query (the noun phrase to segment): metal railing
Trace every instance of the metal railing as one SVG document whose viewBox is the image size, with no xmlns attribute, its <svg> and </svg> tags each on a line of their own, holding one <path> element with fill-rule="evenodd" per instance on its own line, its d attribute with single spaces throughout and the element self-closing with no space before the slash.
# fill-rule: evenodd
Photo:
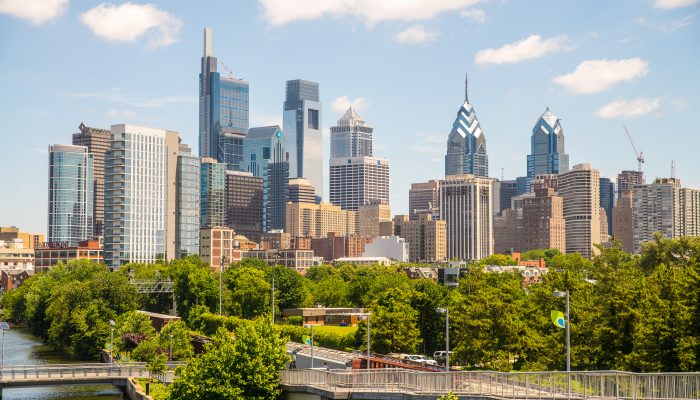
<svg viewBox="0 0 700 400">
<path fill-rule="evenodd" d="M 93 364 L 63 364 L 41 365 L 7 365 L 0 368 L 0 383 L 23 381 L 29 382 L 36 381 L 85 380 L 93 380 L 101 378 L 118 378 L 139 377 L 137 378 L 150 377 L 145 363 L 127 363 L 117 364 L 95 363 Z M 168 363 L 168 370 L 163 374 L 157 375 L 159 379 L 165 379 L 166 382 L 172 381 L 174 377 L 173 369 L 185 363 Z"/>
<path fill-rule="evenodd" d="M 173 293 L 174 282 L 170 281 L 144 280 L 133 279 L 128 282 L 137 289 L 137 293 Z"/>
<path fill-rule="evenodd" d="M 362 370 L 340 371 L 306 370 L 281 370 L 281 383 L 289 387 L 313 387 L 331 392 L 346 392 L 403 393 L 439 396 L 452 391 L 455 395 L 482 396 L 503 399 L 607 399 L 642 400 L 648 399 L 663 400 L 679 399 L 694 400 L 700 399 L 700 373 L 656 373 L 642 374 L 613 371 L 587 372 L 547 372 L 503 373 L 488 371 L 481 371 L 438 373 L 401 370 Z"/>
</svg>

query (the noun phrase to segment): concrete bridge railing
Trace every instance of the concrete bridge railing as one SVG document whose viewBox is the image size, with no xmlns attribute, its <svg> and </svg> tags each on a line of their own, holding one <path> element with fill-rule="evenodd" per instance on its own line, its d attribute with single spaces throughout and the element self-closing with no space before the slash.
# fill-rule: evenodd
<svg viewBox="0 0 700 400">
<path fill-rule="evenodd" d="M 341 398 L 354 393 L 389 393 L 438 396 L 448 392 L 473 398 L 512 399 L 616 399 L 643 400 L 649 399 L 664 400 L 678 399 L 700 400 L 700 373 L 674 373 L 640 374 L 615 371 L 585 372 L 556 372 L 502 373 L 490 371 L 473 371 L 441 373 L 400 370 L 367 370 L 330 371 L 322 370 L 289 370 L 281 372 L 281 381 L 287 392 L 325 393 L 324 397 Z"/>
</svg>

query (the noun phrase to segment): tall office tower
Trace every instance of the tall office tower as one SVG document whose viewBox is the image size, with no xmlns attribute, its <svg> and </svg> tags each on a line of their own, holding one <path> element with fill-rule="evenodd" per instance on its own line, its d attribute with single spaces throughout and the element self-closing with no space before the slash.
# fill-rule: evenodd
<svg viewBox="0 0 700 400">
<path fill-rule="evenodd" d="M 105 201 L 104 256 L 105 262 L 108 267 L 115 269 L 128 262 L 154 262 L 158 256 L 170 259 L 175 257 L 176 182 L 177 158 L 179 143 L 178 133 L 160 129 L 121 124 L 111 126 L 111 144 L 105 160 Z"/>
<path fill-rule="evenodd" d="M 439 180 L 431 180 L 427 182 L 412 183 L 409 192 L 409 217 L 412 221 L 418 219 L 419 215 L 426 213 L 430 214 L 436 219 L 439 215 Z"/>
<path fill-rule="evenodd" d="M 612 211 L 615 204 L 615 184 L 608 178 L 600 178 L 600 207 L 604 209 L 606 214 L 606 221 L 607 231 L 606 235 L 612 235 Z"/>
<path fill-rule="evenodd" d="M 191 153 L 191 149 L 186 144 L 180 144 L 177 160 L 176 183 L 176 221 L 175 244 L 175 257 L 180 258 L 189 255 L 199 255 L 200 219 L 200 158 Z"/>
<path fill-rule="evenodd" d="M 372 138 L 373 128 L 368 126 L 362 116 L 351 106 L 345 112 L 341 118 L 337 121 L 337 125 L 330 128 L 331 142 L 331 158 L 342 158 L 364 156 L 372 156 Z"/>
<path fill-rule="evenodd" d="M 209 27 L 204 32 L 204 52 L 201 62 L 201 71 L 199 77 L 199 154 L 201 158 L 209 157 L 225 164 L 227 170 L 239 170 L 243 152 L 243 142 L 249 127 L 249 82 L 234 78 L 229 72 L 229 77 L 222 77 L 217 70 L 217 59 L 212 55 L 212 31 Z"/>
<path fill-rule="evenodd" d="M 286 208 L 286 223 L 285 230 L 290 234 L 292 238 L 301 237 L 319 238 L 325 237 L 330 233 L 340 236 L 356 235 L 358 221 L 357 212 L 343 210 L 339 207 L 331 204 L 322 202 L 318 204 L 312 203 L 293 203 L 289 202 Z"/>
<path fill-rule="evenodd" d="M 374 200 L 368 204 L 360 205 L 358 212 L 358 235 L 362 237 L 373 237 L 380 236 L 380 224 L 383 222 L 391 222 L 391 216 L 390 205 L 386 202 Z"/>
<path fill-rule="evenodd" d="M 518 208 L 509 208 L 504 210 L 499 214 L 493 217 L 494 254 L 503 254 L 515 252 L 521 252 L 524 250 L 523 217 L 523 207 Z"/>
<path fill-rule="evenodd" d="M 419 214 L 416 219 L 412 220 L 400 219 L 396 220 L 401 235 L 409 244 L 409 262 L 425 262 L 429 263 L 445 261 L 447 256 L 447 247 L 446 222 L 442 220 L 434 220 L 431 213 Z"/>
<path fill-rule="evenodd" d="M 607 213 L 603 207 L 600 207 L 599 215 L 600 215 L 600 243 L 606 243 L 610 241 L 609 229 L 607 221 Z"/>
<path fill-rule="evenodd" d="M 250 172 L 255 176 L 263 178 L 263 231 L 267 232 L 271 229 L 284 229 L 285 223 L 285 206 L 288 193 L 288 182 L 290 167 L 290 155 L 287 151 L 287 143 L 286 136 L 278 125 L 263 127 L 251 128 L 244 142 L 244 159 L 241 165 L 243 170 Z"/>
<path fill-rule="evenodd" d="M 315 191 L 313 187 L 308 180 L 301 178 L 294 178 L 288 180 L 288 195 L 287 202 L 298 203 L 315 203 Z"/>
<path fill-rule="evenodd" d="M 517 180 L 504 180 L 500 182 L 499 188 L 500 190 L 499 201 L 501 211 L 506 209 L 511 208 L 511 199 L 517 195 Z"/>
<path fill-rule="evenodd" d="M 700 189 L 682 188 L 680 191 L 680 206 L 681 214 L 682 236 L 700 236 Z"/>
<path fill-rule="evenodd" d="M 256 177 L 252 173 L 239 171 L 226 171 L 226 226 L 233 228 L 235 232 L 242 235 L 255 242 L 259 242 L 263 231 L 263 193 L 264 179 L 261 177 Z"/>
<path fill-rule="evenodd" d="M 558 180 L 558 194 L 563 198 L 564 216 L 566 227 L 566 253 L 578 253 L 587 258 L 591 258 L 598 250 L 593 246 L 601 242 L 600 237 L 600 173 L 589 164 L 577 164 L 570 171 L 560 174 Z"/>
<path fill-rule="evenodd" d="M 471 174 L 477 177 L 488 178 L 488 158 L 486 148 L 486 140 L 472 105 L 468 99 L 468 81 L 465 76 L 465 97 L 463 105 L 459 109 L 447 142 L 447 152 L 445 158 L 445 176 L 452 175 Z"/>
<path fill-rule="evenodd" d="M 613 239 L 620 242 L 622 249 L 626 252 L 631 253 L 634 251 L 633 240 L 633 219 L 632 196 L 632 190 L 626 190 L 619 193 L 617 204 L 613 207 L 612 232 Z"/>
<path fill-rule="evenodd" d="M 554 248 L 564 252 L 566 251 L 566 229 L 563 211 L 563 198 L 555 194 L 554 189 L 550 188 L 535 189 L 535 196 L 523 198 L 523 236 L 524 240 L 523 249 L 525 251 L 539 249 L 545 249 Z"/>
<path fill-rule="evenodd" d="M 104 176 L 105 156 L 110 144 L 111 130 L 88 127 L 81 123 L 79 127 L 80 132 L 72 135 L 72 144 L 78 146 L 87 146 L 88 152 L 92 154 L 94 167 L 93 172 L 94 180 L 93 191 L 94 195 L 93 212 L 93 228 L 92 237 L 103 236 L 104 216 Z"/>
<path fill-rule="evenodd" d="M 345 210 L 358 211 L 360 206 L 375 200 L 389 203 L 389 160 L 380 158 L 361 156 L 363 157 L 339 158 L 330 158 L 330 202 Z"/>
<path fill-rule="evenodd" d="M 645 178 L 643 172 L 640 171 L 624 170 L 617 176 L 617 182 L 618 198 L 622 192 L 627 190 L 632 191 L 636 185 L 645 185 Z"/>
<path fill-rule="evenodd" d="M 216 161 L 214 158 L 201 158 L 200 171 L 200 227 L 221 227 L 226 225 L 226 169 L 225 164 Z"/>
<path fill-rule="evenodd" d="M 488 178 L 480 178 L 473 175 L 452 175 L 440 181 L 440 219 L 445 220 L 447 228 L 447 257 L 451 259 L 455 258 L 459 260 L 477 260 L 491 255 L 493 251 L 493 218 L 491 209 L 492 205 L 491 198 L 492 180 Z"/>
<path fill-rule="evenodd" d="M 680 180 L 672 178 L 658 178 L 651 185 L 636 185 L 633 190 L 633 248 L 635 253 L 640 252 L 643 243 L 652 240 L 654 233 L 659 232 L 666 238 L 673 238 L 681 235 L 680 220 Z"/>
<path fill-rule="evenodd" d="M 93 236 L 94 196 L 93 154 L 84 146 L 62 145 L 50 145 L 49 150 L 49 191 L 48 202 L 49 208 L 47 233 L 49 242 L 56 243 L 64 243 L 69 247 L 77 246 L 79 242 L 89 239 Z"/>
<path fill-rule="evenodd" d="M 538 175 L 566 173 L 569 169 L 569 156 L 565 152 L 565 143 L 563 131 L 559 118 L 550 111 L 548 106 L 545 111 L 537 120 L 532 130 L 531 141 L 531 154 L 527 156 L 527 166 L 526 189 L 529 193 L 530 189 L 530 182 Z"/>
<path fill-rule="evenodd" d="M 319 100 L 319 87 L 318 83 L 298 79 L 286 81 L 286 95 L 284 104 L 283 129 L 289 138 L 286 144 L 289 155 L 289 176 L 305 178 L 309 180 L 314 188 L 319 202 L 324 193 L 323 174 L 323 169 L 322 113 L 321 104 Z"/>
</svg>

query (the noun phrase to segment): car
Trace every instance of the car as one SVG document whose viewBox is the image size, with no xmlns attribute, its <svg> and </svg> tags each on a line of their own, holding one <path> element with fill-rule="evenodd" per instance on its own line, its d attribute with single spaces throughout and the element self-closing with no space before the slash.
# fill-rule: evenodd
<svg viewBox="0 0 700 400">
<path fill-rule="evenodd" d="M 407 355 L 405 359 L 416 362 L 429 365 L 437 365 L 437 361 L 430 359 L 425 356 L 421 355 Z"/>
<path fill-rule="evenodd" d="M 435 351 L 433 355 L 433 358 L 438 362 L 442 364 L 446 363 L 445 362 L 445 359 L 446 351 Z M 450 357 L 451 357 L 452 351 L 449 352 Z"/>
</svg>

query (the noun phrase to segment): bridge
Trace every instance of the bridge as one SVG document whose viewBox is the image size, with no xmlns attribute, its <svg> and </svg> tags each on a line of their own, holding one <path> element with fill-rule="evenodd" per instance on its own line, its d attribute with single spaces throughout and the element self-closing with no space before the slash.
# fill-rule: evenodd
<svg viewBox="0 0 700 400">
<path fill-rule="evenodd" d="M 289 400 L 368 399 L 397 400 L 430 400 L 449 392 L 456 394 L 460 399 L 499 400 L 541 399 L 552 400 L 568 399 L 587 400 L 610 400 L 614 399 L 637 400 L 669 400 L 673 399 L 700 400 L 700 373 L 657 373 L 641 374 L 616 371 L 582 372 L 556 372 L 502 373 L 490 371 L 467 371 L 443 373 L 388 369 L 332 371 L 334 370 L 281 370 L 281 381 Z"/>
<path fill-rule="evenodd" d="M 146 378 L 150 376 L 145 363 L 112 364 L 100 363 L 93 364 L 64 364 L 42 365 L 7 365 L 0 367 L 0 398 L 2 389 L 11 388 L 42 386 L 107 383 L 122 387 L 126 386 L 127 379 L 132 377 L 139 378 Z M 174 375 L 173 369 L 177 364 L 169 364 L 169 372 L 153 377 L 165 382 L 172 382 Z"/>
<path fill-rule="evenodd" d="M 140 280 L 132 279 L 128 282 L 137 289 L 137 293 L 173 293 L 173 288 L 174 284 L 172 281 L 150 280 Z"/>
</svg>

